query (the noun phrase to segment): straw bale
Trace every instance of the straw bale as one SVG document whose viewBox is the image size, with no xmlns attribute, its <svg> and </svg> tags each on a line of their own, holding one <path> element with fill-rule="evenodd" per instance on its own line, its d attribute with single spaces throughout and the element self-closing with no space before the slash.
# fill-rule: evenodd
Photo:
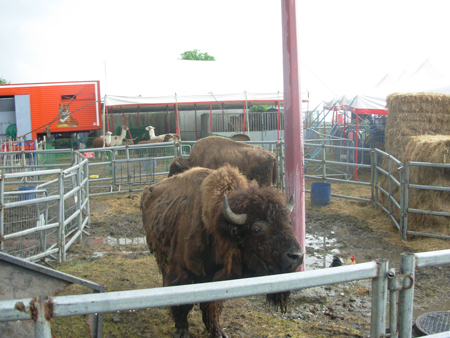
<svg viewBox="0 0 450 338">
<path fill-rule="evenodd" d="M 401 94 L 394 93 L 387 96 L 387 102 L 388 114 L 385 133 L 385 148 L 387 152 L 401 161 L 407 145 L 411 136 L 426 135 L 450 135 L 450 95 L 433 93 Z"/>
<path fill-rule="evenodd" d="M 430 93 L 400 94 L 395 93 L 387 97 L 388 118 L 386 123 L 385 138 L 385 146 L 386 152 L 403 162 L 409 161 L 439 163 L 450 163 L 450 95 Z M 435 191 L 412 189 L 409 195 L 409 208 L 450 212 L 450 192 Z M 450 187 L 450 170 L 441 168 L 418 167 L 412 166 L 410 172 L 410 183 L 433 186 Z M 427 231 L 443 234 L 450 234 L 450 222 L 448 217 L 410 213 L 408 219 L 408 230 Z M 399 187 L 393 186 L 393 195 L 399 200 Z M 388 180 L 384 179 L 380 184 L 384 189 L 388 191 Z M 387 199 L 382 194 L 379 199 L 386 207 Z M 387 171 L 388 163 L 384 160 L 382 167 Z M 399 218 L 399 214 L 394 207 L 394 214 Z M 400 179 L 397 173 L 395 178 Z"/>
<path fill-rule="evenodd" d="M 450 163 L 450 136 L 446 135 L 423 135 L 419 136 L 411 137 L 406 147 L 403 157 L 403 162 L 426 162 L 442 164 L 446 164 Z M 450 179 L 450 169 L 444 168 L 422 167 L 412 166 L 410 170 L 410 183 L 415 184 L 429 185 L 441 178 L 446 179 Z"/>
</svg>

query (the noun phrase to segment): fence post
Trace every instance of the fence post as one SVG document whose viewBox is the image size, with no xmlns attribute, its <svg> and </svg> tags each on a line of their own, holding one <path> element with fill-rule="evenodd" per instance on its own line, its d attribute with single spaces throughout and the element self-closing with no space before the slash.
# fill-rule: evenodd
<svg viewBox="0 0 450 338">
<path fill-rule="evenodd" d="M 81 176 L 82 172 L 81 169 L 81 165 L 79 164 L 78 163 L 82 161 L 78 158 L 79 154 L 74 154 L 77 158 L 77 163 L 78 166 L 77 170 L 76 171 L 77 175 L 76 179 L 77 185 L 79 188 L 78 192 L 76 194 L 77 198 L 76 203 L 77 210 L 79 210 L 80 211 L 78 217 L 77 215 L 78 230 L 80 233 L 78 240 L 79 243 L 82 244 L 83 229 L 82 227 L 83 221 L 81 209 L 82 201 L 82 190 L 81 186 L 82 180 Z"/>
<path fill-rule="evenodd" d="M 50 321 L 50 317 L 47 321 L 48 313 L 48 296 L 40 296 L 36 298 L 33 306 L 36 308 L 37 318 L 35 318 L 35 338 L 52 338 L 51 328 Z"/>
<path fill-rule="evenodd" d="M 372 279 L 372 293 L 371 316 L 371 320 L 370 337 L 382 337 L 386 332 L 386 319 L 387 297 L 388 276 L 387 274 L 389 266 L 389 262 L 386 260 L 376 260 L 378 267 L 378 276 Z"/>
<path fill-rule="evenodd" d="M 405 189 L 405 167 L 403 166 L 399 168 L 400 170 L 400 235 L 402 240 L 406 240 L 406 238 L 404 234 L 406 235 L 405 228 L 405 224 L 404 220 L 405 214 L 405 205 L 404 201 Z"/>
<path fill-rule="evenodd" d="M 322 147 L 323 156 L 322 157 L 322 171 L 323 179 L 322 177 L 323 182 L 326 182 L 326 158 L 325 145 L 320 146 Z"/>
<path fill-rule="evenodd" d="M 84 196 L 83 200 L 86 199 L 87 199 L 86 206 L 86 216 L 88 219 L 88 224 L 92 223 L 91 222 L 90 211 L 90 204 L 89 193 L 90 189 L 89 176 L 90 178 L 89 171 L 89 161 L 86 161 L 85 163 L 84 174 L 87 179 L 85 186 L 84 192 Z"/>
<path fill-rule="evenodd" d="M 388 173 L 389 171 L 388 192 L 388 212 L 389 210 L 388 218 L 390 218 L 391 217 L 393 213 L 392 192 L 392 174 L 393 176 L 392 169 L 392 159 L 390 155 L 388 158 Z"/>
<path fill-rule="evenodd" d="M 410 167 L 409 162 L 405 162 L 404 165 L 404 180 L 403 184 L 404 194 L 403 205 L 404 203 L 403 210 L 403 216 L 402 214 L 403 222 L 403 226 L 401 234 L 401 239 L 405 241 L 407 240 L 407 234 L 408 216 L 409 194 L 409 187 L 410 171 Z"/>
<path fill-rule="evenodd" d="M 371 208 L 374 208 L 375 201 L 374 200 L 374 186 L 375 180 L 374 180 L 376 168 L 375 162 L 374 160 L 375 156 L 375 152 L 373 148 L 370 151 L 371 169 Z"/>
<path fill-rule="evenodd" d="M 378 156 L 379 156 L 378 152 L 375 151 L 374 154 L 375 170 L 374 177 L 374 181 L 375 197 L 374 195 L 375 201 L 375 210 L 378 210 L 378 191 L 379 193 L 378 184 L 378 168 L 377 170 L 378 162 Z"/>
<path fill-rule="evenodd" d="M 58 263 L 65 262 L 65 242 L 64 207 L 64 190 L 63 171 L 61 170 L 58 177 L 58 193 L 59 197 L 57 214 L 59 225 L 59 229 L 58 233 L 57 244 L 59 249 L 58 258 Z"/>
<path fill-rule="evenodd" d="M 402 288 L 399 292 L 398 322 L 399 334 L 399 338 L 410 338 L 412 334 L 413 307 L 414 295 L 415 264 L 415 255 L 412 253 L 402 253 L 400 258 L 400 273 L 403 275 L 408 275 L 412 278 L 404 278 L 402 282 Z"/>
<path fill-rule="evenodd" d="M 393 334 L 397 332 L 397 309 L 398 295 L 399 287 L 398 278 L 396 275 L 396 270 L 393 268 L 391 268 L 388 273 L 388 278 L 389 300 L 389 333 L 393 333 Z"/>
</svg>

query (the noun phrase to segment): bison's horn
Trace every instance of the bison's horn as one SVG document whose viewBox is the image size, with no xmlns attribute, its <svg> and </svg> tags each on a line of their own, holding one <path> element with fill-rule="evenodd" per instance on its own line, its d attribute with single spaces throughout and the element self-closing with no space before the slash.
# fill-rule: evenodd
<svg viewBox="0 0 450 338">
<path fill-rule="evenodd" d="M 181 170 L 182 168 L 180 164 L 180 162 L 179 164 L 176 160 L 175 163 L 178 169 Z"/>
<path fill-rule="evenodd" d="M 232 223 L 236 224 L 241 225 L 245 224 L 247 218 L 247 214 L 235 214 L 231 209 L 229 206 L 227 198 L 225 194 L 223 196 L 223 212 L 225 219 Z"/>
<path fill-rule="evenodd" d="M 295 204 L 295 200 L 294 195 L 291 195 L 291 196 L 288 202 L 287 207 L 288 211 L 291 213 L 293 210 Z"/>
</svg>

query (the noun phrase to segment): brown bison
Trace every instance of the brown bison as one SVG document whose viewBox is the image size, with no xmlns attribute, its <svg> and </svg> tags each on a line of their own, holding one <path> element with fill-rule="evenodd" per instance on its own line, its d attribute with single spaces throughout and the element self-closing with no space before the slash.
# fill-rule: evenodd
<svg viewBox="0 0 450 338">
<path fill-rule="evenodd" d="M 286 206 L 283 195 L 274 188 L 248 184 L 248 180 L 235 168 L 226 165 L 217 170 L 202 168 L 194 168 L 144 189 L 140 204 L 142 211 L 144 228 L 150 251 L 154 253 L 163 277 L 163 286 L 169 286 L 227 280 L 245 277 L 254 277 L 295 271 L 303 261 L 303 252 L 294 235 L 290 221 L 291 205 Z M 226 337 L 219 323 L 223 301 L 200 303 L 204 325 L 212 337 Z M 187 315 L 194 305 L 190 304 L 170 307 L 176 329 L 175 338 L 189 337 Z M 266 296 L 268 300 L 285 310 L 288 292 Z"/>
<path fill-rule="evenodd" d="M 202 139 L 196 142 L 188 158 L 178 157 L 174 159 L 169 169 L 169 177 L 175 175 L 193 167 L 201 167 L 213 169 L 217 169 L 227 163 L 238 168 L 249 180 L 255 179 L 259 185 L 268 186 L 272 184 L 276 184 L 277 176 L 277 162 L 274 154 L 261 147 L 237 142 L 223 137 L 211 136 Z"/>
</svg>

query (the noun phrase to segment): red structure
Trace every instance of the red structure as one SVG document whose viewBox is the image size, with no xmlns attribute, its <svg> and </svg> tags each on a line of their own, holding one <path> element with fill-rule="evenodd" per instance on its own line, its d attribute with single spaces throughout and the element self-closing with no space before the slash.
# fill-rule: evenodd
<svg viewBox="0 0 450 338">
<path fill-rule="evenodd" d="M 100 89 L 99 81 L 78 81 L 74 82 L 64 82 L 0 85 L 0 100 L 6 104 L 0 105 L 0 113 L 7 113 L 9 117 L 9 123 L 15 123 L 18 137 L 22 136 L 28 139 L 36 139 L 38 134 L 45 134 L 45 127 L 49 127 L 50 133 L 69 133 L 90 131 L 102 128 Z"/>
</svg>

